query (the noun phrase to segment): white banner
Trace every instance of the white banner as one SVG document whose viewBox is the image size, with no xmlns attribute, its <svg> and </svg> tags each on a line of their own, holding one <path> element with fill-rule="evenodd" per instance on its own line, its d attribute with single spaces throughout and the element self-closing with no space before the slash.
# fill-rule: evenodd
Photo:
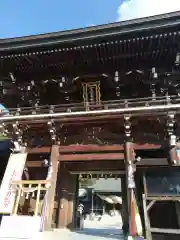
<svg viewBox="0 0 180 240">
<path fill-rule="evenodd" d="M 9 158 L 8 162 L 3 179 L 1 184 L 0 191 L 0 213 L 12 214 L 10 213 L 12 213 L 15 197 L 15 190 L 13 190 L 13 186 L 11 184 L 12 181 L 16 181 L 21 180 L 22 175 L 25 164 L 26 163 L 27 153 L 17 153 L 15 154 L 11 154 Z"/>
</svg>

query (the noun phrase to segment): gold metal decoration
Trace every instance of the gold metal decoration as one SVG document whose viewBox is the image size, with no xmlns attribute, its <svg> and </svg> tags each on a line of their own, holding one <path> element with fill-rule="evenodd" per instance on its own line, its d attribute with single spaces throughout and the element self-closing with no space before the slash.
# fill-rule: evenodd
<svg viewBox="0 0 180 240">
<path fill-rule="evenodd" d="M 82 83 L 83 92 L 83 96 L 84 104 L 87 105 L 88 103 L 93 104 L 93 103 L 95 104 L 99 104 L 100 102 L 101 97 L 100 90 L 100 81 L 95 81 L 97 82 L 86 82 Z"/>
</svg>

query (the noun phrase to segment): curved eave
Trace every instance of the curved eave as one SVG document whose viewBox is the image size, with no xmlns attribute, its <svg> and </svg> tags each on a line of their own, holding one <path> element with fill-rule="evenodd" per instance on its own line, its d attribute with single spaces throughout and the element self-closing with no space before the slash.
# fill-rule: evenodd
<svg viewBox="0 0 180 240">
<path fill-rule="evenodd" d="M 89 40 L 93 39 L 119 35 L 130 34 L 134 32 L 145 31 L 150 30 L 148 31 L 153 31 L 153 29 L 164 28 L 169 28 L 173 27 L 180 26 L 180 11 L 176 12 L 149 17 L 119 22 L 108 24 L 92 27 L 83 28 L 74 30 L 63 31 L 54 33 L 35 35 L 31 36 L 7 39 L 0 40 L 0 52 L 5 54 L 11 51 L 23 51 L 29 48 L 47 47 L 62 43 L 71 43 L 76 41 L 85 40 Z"/>
</svg>

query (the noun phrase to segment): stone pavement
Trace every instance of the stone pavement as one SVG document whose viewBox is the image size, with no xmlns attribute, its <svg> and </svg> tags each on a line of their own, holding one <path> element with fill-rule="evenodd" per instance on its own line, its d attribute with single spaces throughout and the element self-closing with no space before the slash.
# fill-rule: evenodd
<svg viewBox="0 0 180 240">
<path fill-rule="evenodd" d="M 49 239 L 53 240 L 57 240 L 61 239 L 66 240 L 122 240 L 124 239 L 122 234 L 116 231 L 112 231 L 108 229 L 85 229 L 81 231 L 76 232 L 72 232 L 68 230 L 64 229 L 65 230 L 61 229 L 63 230 L 59 230 L 51 232 L 46 232 L 40 233 L 33 238 L 33 240 L 49 240 Z"/>
<path fill-rule="evenodd" d="M 26 229 L 24 225 L 23 227 L 24 232 L 23 230 L 22 232 L 22 224 L 24 223 L 21 224 L 19 229 L 18 230 L 16 225 L 13 233 L 12 229 L 11 229 L 10 233 L 8 228 L 7 228 L 3 236 L 3 230 L 2 233 L 2 237 L 0 234 L 0 240 L 6 240 L 4 239 L 13 240 L 23 240 L 27 239 L 36 240 L 61 240 L 59 239 L 68 240 L 123 240 L 122 227 L 122 221 L 120 216 L 118 215 L 111 216 L 107 214 L 106 214 L 101 217 L 100 221 L 98 217 L 92 220 L 86 219 L 84 222 L 84 226 L 83 230 L 80 230 L 72 232 L 70 230 L 66 229 L 55 229 L 52 231 L 42 232 L 38 232 L 38 230 L 34 228 L 37 224 L 32 228 L 36 230 L 34 231 L 33 232 L 31 228 L 30 230 L 27 223 L 27 228 Z M 12 226 L 14 226 L 14 222 L 13 221 Z M 6 226 L 9 227 L 9 225 Z"/>
</svg>

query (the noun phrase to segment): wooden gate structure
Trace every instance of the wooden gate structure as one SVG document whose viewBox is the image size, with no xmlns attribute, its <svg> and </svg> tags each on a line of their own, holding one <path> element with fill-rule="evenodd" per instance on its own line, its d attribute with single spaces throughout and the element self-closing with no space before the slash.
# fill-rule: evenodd
<svg viewBox="0 0 180 240">
<path fill-rule="evenodd" d="M 124 225 L 132 236 L 129 218 L 131 213 L 132 189 L 137 197 L 141 219 L 146 237 L 151 240 L 151 231 L 158 231 L 156 227 L 150 228 L 149 223 L 148 211 L 155 203 L 157 196 L 149 196 L 147 189 L 143 187 L 143 175 L 151 169 L 156 169 L 159 173 L 163 173 L 164 169 L 170 169 L 172 174 L 177 171 L 180 163 L 178 155 L 180 131 L 179 121 L 180 117 L 180 31 L 180 12 L 174 13 L 93 27 L 34 36 L 0 40 L 0 53 L 1 101 L 7 108 L 9 112 L 1 112 L 0 123 L 1 136 L 11 138 L 13 142 L 25 147 L 28 154 L 23 180 L 19 182 L 13 182 L 18 192 L 15 206 L 14 213 L 43 215 L 42 229 L 49 230 L 53 227 L 66 227 L 73 228 L 73 213 L 77 184 L 76 175 L 70 173 L 74 171 L 125 171 L 127 176 L 123 179 L 124 197 Z M 168 195 L 164 192 L 162 196 L 158 195 L 160 200 L 169 199 L 179 201 L 180 195 L 178 191 L 172 192 Z M 34 209 L 29 210 L 30 201 L 28 196 L 35 200 Z M 24 205 L 19 203 L 20 195 L 24 191 Z M 173 189 L 178 187 L 176 183 L 169 182 Z M 160 233 L 167 233 L 167 229 L 160 229 Z M 148 205 L 146 200 L 152 200 Z M 172 234 L 176 231 L 170 230 Z M 167 177 L 167 182 L 171 180 Z M 167 204 L 167 209 L 171 208 Z"/>
</svg>

